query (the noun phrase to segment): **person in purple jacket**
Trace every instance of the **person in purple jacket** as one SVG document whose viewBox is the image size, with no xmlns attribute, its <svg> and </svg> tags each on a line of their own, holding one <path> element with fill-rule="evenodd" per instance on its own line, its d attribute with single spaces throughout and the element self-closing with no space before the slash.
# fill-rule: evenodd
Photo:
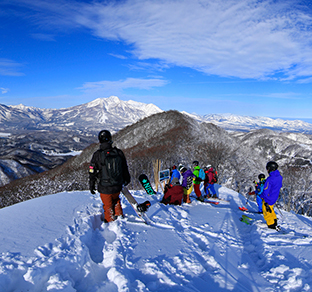
<svg viewBox="0 0 312 292">
<path fill-rule="evenodd" d="M 181 184 L 183 188 L 184 192 L 183 197 L 183 202 L 187 203 L 191 203 L 190 196 L 191 191 L 192 193 L 193 185 L 193 179 L 196 177 L 190 169 L 188 169 L 182 165 L 179 165 L 179 170 L 181 174 L 183 179 Z"/>
<path fill-rule="evenodd" d="M 267 163 L 266 168 L 270 176 L 266 180 L 264 186 L 263 191 L 260 195 L 263 201 L 262 210 L 263 208 L 263 215 L 269 228 L 275 229 L 279 229 L 277 225 L 277 217 L 274 211 L 274 206 L 279 196 L 280 190 L 282 186 L 282 182 L 283 178 L 278 170 L 278 165 L 275 161 L 271 161 Z"/>
</svg>

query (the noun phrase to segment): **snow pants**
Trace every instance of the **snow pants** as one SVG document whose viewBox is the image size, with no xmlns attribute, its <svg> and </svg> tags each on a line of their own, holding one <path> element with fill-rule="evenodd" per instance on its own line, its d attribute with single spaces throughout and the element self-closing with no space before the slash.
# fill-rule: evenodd
<svg viewBox="0 0 312 292">
<path fill-rule="evenodd" d="M 210 183 L 207 184 L 206 183 L 204 187 L 205 193 L 209 198 L 210 196 L 210 191 L 214 197 L 215 195 L 216 197 L 216 192 L 214 186 L 214 184 L 208 184 Z"/>
<path fill-rule="evenodd" d="M 264 200 L 262 206 L 263 214 L 264 218 L 269 228 L 275 228 L 277 225 L 277 217 L 273 207 L 275 206 L 273 205 L 269 205 L 271 212 L 268 212 L 266 209 L 265 203 Z"/>
<path fill-rule="evenodd" d="M 201 197 L 200 184 L 194 184 L 194 191 L 195 193 L 198 198 Z"/>
<path fill-rule="evenodd" d="M 119 196 L 120 192 L 112 194 L 102 194 L 101 192 L 100 196 L 103 203 L 104 214 L 104 218 L 105 222 L 110 222 L 115 220 L 117 216 L 123 216 L 123 213 Z"/>
<path fill-rule="evenodd" d="M 262 198 L 260 198 L 259 194 L 258 196 L 257 194 L 256 199 L 258 206 L 258 212 L 261 213 L 262 213 L 262 209 L 263 211 L 262 206 Z"/>
<path fill-rule="evenodd" d="M 184 187 L 183 188 L 184 193 L 183 194 L 183 202 L 186 203 L 191 203 L 190 196 L 191 191 L 192 193 L 193 186 L 191 185 L 192 186 L 188 189 Z"/>
</svg>

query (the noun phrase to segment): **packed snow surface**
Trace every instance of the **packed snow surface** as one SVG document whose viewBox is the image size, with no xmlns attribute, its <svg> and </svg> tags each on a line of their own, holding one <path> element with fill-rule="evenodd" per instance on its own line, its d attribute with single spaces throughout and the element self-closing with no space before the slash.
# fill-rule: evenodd
<svg viewBox="0 0 312 292">
<path fill-rule="evenodd" d="M 249 226 L 238 219 L 244 214 L 238 207 L 247 206 L 249 210 L 257 210 L 256 202 L 250 202 L 246 205 L 246 199 L 242 195 L 223 187 L 219 187 L 218 192 L 220 197 L 230 201 L 220 201 L 219 206 L 193 200 L 191 204 L 172 206 L 159 204 L 163 194 L 149 196 L 140 191 L 131 191 L 139 203 L 149 199 L 152 204 L 147 214 L 154 223 L 150 225 L 144 224 L 137 216 L 123 195 L 121 195 L 125 217 L 108 224 L 103 223 L 100 218 L 102 205 L 98 194 L 93 196 L 88 191 L 60 193 L 38 198 L 11 206 L 0 210 L 0 291 L 47 291 L 51 292 L 60 291 L 70 292 L 75 291 L 87 292 L 103 291 L 107 292 L 136 291 L 302 291 L 312 291 L 312 218 L 276 210 L 283 231 L 268 230 L 261 214 L 255 213 L 244 213 L 253 219 Z"/>
</svg>

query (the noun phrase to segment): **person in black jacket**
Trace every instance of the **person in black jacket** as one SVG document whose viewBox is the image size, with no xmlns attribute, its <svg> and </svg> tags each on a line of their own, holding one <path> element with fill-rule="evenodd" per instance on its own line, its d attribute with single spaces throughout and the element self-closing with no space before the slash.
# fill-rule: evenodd
<svg viewBox="0 0 312 292">
<path fill-rule="evenodd" d="M 121 206 L 119 194 L 123 186 L 129 184 L 131 178 L 129 172 L 126 159 L 124 153 L 119 149 L 112 146 L 112 137 L 110 132 L 106 130 L 101 130 L 98 136 L 100 144 L 100 149 L 93 154 L 89 168 L 89 184 L 91 193 L 95 194 L 97 184 L 97 189 L 100 194 L 101 199 L 103 203 L 104 215 L 104 222 L 110 222 L 115 220 L 119 216 L 123 216 L 123 211 Z"/>
</svg>

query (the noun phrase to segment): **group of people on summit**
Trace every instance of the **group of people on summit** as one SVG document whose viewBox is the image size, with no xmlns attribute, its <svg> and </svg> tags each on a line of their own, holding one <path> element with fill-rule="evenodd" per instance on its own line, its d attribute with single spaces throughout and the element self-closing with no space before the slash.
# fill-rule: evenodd
<svg viewBox="0 0 312 292">
<path fill-rule="evenodd" d="M 100 148 L 93 154 L 89 168 L 89 184 L 91 193 L 95 194 L 96 188 L 99 192 L 103 203 L 104 215 L 104 222 L 109 222 L 113 221 L 119 216 L 123 216 L 123 211 L 121 206 L 119 194 L 123 186 L 129 184 L 131 178 L 124 153 L 119 149 L 112 146 L 112 137 L 110 131 L 104 130 L 99 133 L 98 137 L 100 144 Z M 184 202 L 188 204 L 191 203 L 190 196 L 193 190 L 196 195 L 196 199 L 203 202 L 206 197 L 218 198 L 214 185 L 218 179 L 216 170 L 210 165 L 201 168 L 198 161 L 193 161 L 193 171 L 182 165 L 173 165 L 171 168 L 171 174 L 169 183 L 164 187 L 164 195 L 160 203 L 180 205 Z M 260 182 L 256 182 L 255 191 L 249 193 L 249 195 L 257 195 L 258 210 L 264 217 L 269 228 L 277 229 L 277 218 L 274 210 L 274 206 L 279 196 L 283 178 L 278 170 L 277 162 L 271 161 L 267 163 L 266 168 L 269 175 L 266 179 L 264 173 L 258 176 Z M 201 185 L 203 181 L 204 196 L 201 191 Z"/>
<path fill-rule="evenodd" d="M 177 169 L 176 165 L 172 166 L 171 171 L 171 176 L 170 181 L 165 187 L 164 196 L 161 202 L 167 204 L 172 204 L 181 205 L 182 202 L 187 203 L 191 203 L 190 196 L 193 190 L 196 195 L 196 199 L 202 201 L 206 198 L 218 198 L 213 184 L 217 182 L 217 173 L 211 165 L 208 165 L 202 169 L 199 165 L 199 161 L 193 161 L 193 171 L 180 164 Z M 204 190 L 205 194 L 203 196 L 200 188 L 202 181 L 204 185 Z"/>
</svg>

